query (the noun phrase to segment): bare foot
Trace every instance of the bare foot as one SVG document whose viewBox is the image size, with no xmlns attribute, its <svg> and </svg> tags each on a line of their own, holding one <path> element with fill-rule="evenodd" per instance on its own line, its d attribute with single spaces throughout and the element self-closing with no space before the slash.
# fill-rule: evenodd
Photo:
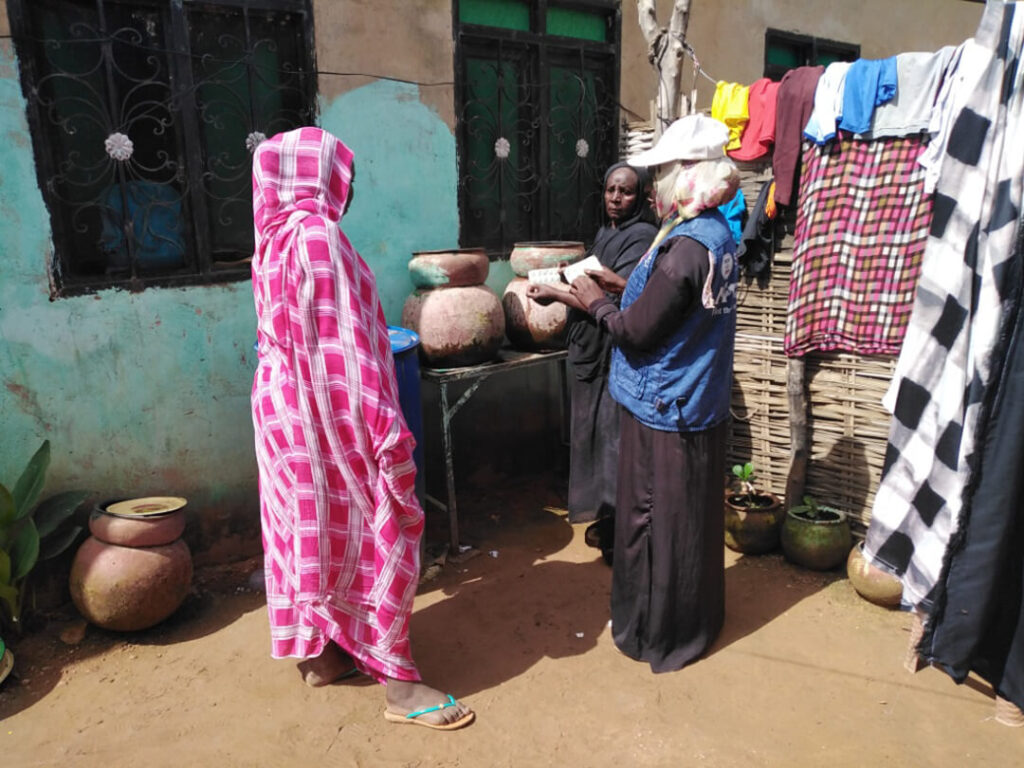
<svg viewBox="0 0 1024 768">
<path fill-rule="evenodd" d="M 330 684 L 351 673 L 356 669 L 352 657 L 333 642 L 329 642 L 320 656 L 299 663 L 298 667 L 305 683 L 312 687 L 318 687 Z"/>
<path fill-rule="evenodd" d="M 394 722 L 408 722 L 443 729 L 452 729 L 468 725 L 474 718 L 474 712 L 467 706 L 459 701 L 452 705 L 447 695 L 420 682 L 399 681 L 388 677 L 386 689 L 386 699 L 387 707 L 385 717 Z M 440 707 L 435 710 L 407 720 L 405 716 L 412 712 L 432 707 Z"/>
</svg>

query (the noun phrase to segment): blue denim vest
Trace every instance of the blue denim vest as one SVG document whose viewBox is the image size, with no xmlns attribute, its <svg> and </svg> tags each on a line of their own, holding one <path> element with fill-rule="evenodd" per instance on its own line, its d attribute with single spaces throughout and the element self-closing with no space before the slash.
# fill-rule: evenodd
<svg viewBox="0 0 1024 768">
<path fill-rule="evenodd" d="M 628 280 L 621 301 L 621 310 L 626 310 L 640 295 L 654 269 L 657 253 L 676 237 L 687 236 L 704 245 L 712 255 L 714 265 L 711 277 L 712 308 L 705 307 L 699 296 L 696 306 L 654 353 L 642 353 L 613 347 L 609 385 L 611 395 L 646 426 L 663 431 L 687 432 L 708 429 L 724 421 L 729 414 L 736 316 L 736 297 L 738 268 L 734 254 L 735 245 L 724 217 L 716 210 L 708 210 L 674 228 L 660 245 L 650 250 L 640 261 Z"/>
</svg>

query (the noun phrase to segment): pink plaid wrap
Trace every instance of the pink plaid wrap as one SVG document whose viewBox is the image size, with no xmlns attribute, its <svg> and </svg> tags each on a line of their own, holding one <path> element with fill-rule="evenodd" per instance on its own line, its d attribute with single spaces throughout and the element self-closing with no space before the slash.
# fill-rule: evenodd
<svg viewBox="0 0 1024 768">
<path fill-rule="evenodd" d="M 376 678 L 420 679 L 409 650 L 408 625 L 419 572 L 419 546 L 424 516 L 414 494 L 413 438 L 402 417 L 389 338 L 373 275 L 338 227 L 349 192 L 353 154 L 345 145 L 322 129 L 307 127 L 280 134 L 260 144 L 254 156 L 253 185 L 255 244 L 252 273 L 258 332 L 259 359 L 252 392 L 268 605 L 273 657 L 315 657 L 331 639 L 351 654 L 360 669 Z"/>
<path fill-rule="evenodd" d="M 869 141 L 852 140 L 845 134 L 842 139 L 819 147 L 807 141 L 804 149 L 784 350 L 788 356 L 801 356 L 812 350 L 843 350 L 860 354 L 897 354 L 902 344 L 912 307 L 931 218 L 931 199 L 924 193 L 924 170 L 916 162 L 926 145 L 917 137 Z"/>
</svg>

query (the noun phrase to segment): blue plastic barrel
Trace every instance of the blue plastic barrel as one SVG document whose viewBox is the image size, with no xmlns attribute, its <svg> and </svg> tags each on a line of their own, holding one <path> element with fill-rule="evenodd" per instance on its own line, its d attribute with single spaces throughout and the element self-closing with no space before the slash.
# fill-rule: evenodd
<svg viewBox="0 0 1024 768">
<path fill-rule="evenodd" d="M 420 382 L 418 353 L 417 348 L 421 342 L 417 334 L 410 329 L 394 326 L 388 326 L 389 335 L 399 391 L 400 406 L 408 426 L 415 438 L 414 460 L 417 471 L 415 486 L 417 496 L 422 506 L 425 496 L 423 453 L 423 425 L 420 392 Z"/>
</svg>

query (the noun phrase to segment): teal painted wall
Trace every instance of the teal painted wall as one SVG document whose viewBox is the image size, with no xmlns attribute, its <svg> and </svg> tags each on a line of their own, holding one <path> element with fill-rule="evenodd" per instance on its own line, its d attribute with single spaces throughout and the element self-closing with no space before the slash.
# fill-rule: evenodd
<svg viewBox="0 0 1024 768">
<path fill-rule="evenodd" d="M 205 546 L 259 522 L 249 394 L 254 366 L 254 318 L 250 283 L 170 289 L 149 289 L 136 294 L 110 289 L 94 296 L 49 300 L 47 261 L 52 251 L 49 218 L 40 193 L 11 41 L 0 41 L 0 264 L 0 479 L 12 484 L 24 463 L 45 437 L 52 441 L 53 459 L 46 494 L 78 486 L 103 497 L 180 493 L 190 499 L 192 539 Z M 322 104 L 322 125 L 344 139 L 357 155 L 356 195 L 343 229 L 376 274 L 388 322 L 399 322 L 402 302 L 411 289 L 406 265 L 412 251 L 457 245 L 455 137 L 437 114 L 419 102 L 417 87 L 379 81 Z M 492 272 L 493 287 L 500 293 L 510 274 L 506 264 Z"/>
<path fill-rule="evenodd" d="M 321 107 L 321 125 L 342 139 L 355 152 L 355 198 L 341 225 L 353 245 L 374 271 L 386 316 L 392 324 L 399 324 L 403 302 L 413 288 L 407 266 L 413 252 L 458 247 L 457 166 L 454 136 L 436 113 L 419 101 L 418 86 L 380 80 L 350 92 Z M 500 295 L 513 275 L 507 261 L 493 263 L 487 283 Z"/>
</svg>

